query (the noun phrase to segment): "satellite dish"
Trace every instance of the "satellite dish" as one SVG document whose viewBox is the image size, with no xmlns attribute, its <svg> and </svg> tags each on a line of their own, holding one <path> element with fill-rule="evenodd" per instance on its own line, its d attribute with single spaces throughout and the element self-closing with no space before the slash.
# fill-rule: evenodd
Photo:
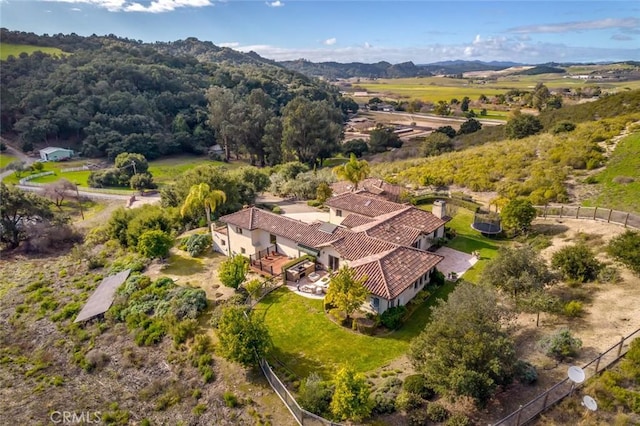
<svg viewBox="0 0 640 426">
<path fill-rule="evenodd" d="M 571 381 L 577 384 L 584 382 L 585 378 L 586 378 L 585 373 L 583 369 L 577 366 L 571 366 L 568 370 L 568 376 Z"/>
<path fill-rule="evenodd" d="M 585 395 L 582 401 L 582 405 L 586 407 L 588 410 L 593 411 L 597 411 L 598 408 L 597 403 L 591 396 Z"/>
</svg>

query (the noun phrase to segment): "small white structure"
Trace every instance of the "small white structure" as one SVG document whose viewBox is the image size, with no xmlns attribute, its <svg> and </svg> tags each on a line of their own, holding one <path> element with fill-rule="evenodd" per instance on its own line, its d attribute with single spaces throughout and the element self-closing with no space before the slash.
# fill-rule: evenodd
<svg viewBox="0 0 640 426">
<path fill-rule="evenodd" d="M 40 150 L 40 157 L 42 161 L 59 161 L 68 159 L 72 158 L 74 154 L 73 150 L 56 147 L 48 147 Z"/>
</svg>

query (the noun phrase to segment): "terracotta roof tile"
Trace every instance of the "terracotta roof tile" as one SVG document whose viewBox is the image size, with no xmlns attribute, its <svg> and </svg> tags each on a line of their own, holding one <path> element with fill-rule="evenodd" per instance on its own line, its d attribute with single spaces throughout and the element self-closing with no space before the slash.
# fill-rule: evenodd
<svg viewBox="0 0 640 426">
<path fill-rule="evenodd" d="M 344 229 L 341 238 L 330 243 L 342 257 L 350 261 L 358 259 L 374 254 L 393 249 L 397 246 L 391 243 L 370 237 L 363 233 L 354 233 L 345 229 Z"/>
<path fill-rule="evenodd" d="M 359 189 L 361 189 L 374 194 L 378 194 L 391 201 L 399 201 L 401 195 L 406 189 L 399 185 L 390 184 L 378 178 L 367 178 L 359 184 Z M 340 181 L 331 185 L 332 190 L 335 195 L 339 195 L 348 192 L 352 192 L 354 188 L 352 183 L 347 181 Z"/>
<path fill-rule="evenodd" d="M 370 223 L 375 222 L 375 219 L 360 215 L 356 214 L 348 214 L 341 223 L 341 226 L 348 228 L 354 228 L 366 224 Z"/>
<path fill-rule="evenodd" d="M 405 205 L 381 199 L 382 198 L 363 192 L 349 192 L 331 198 L 325 203 L 327 206 L 359 214 L 368 217 L 374 218 L 379 216 L 406 208 Z"/>
<path fill-rule="evenodd" d="M 367 275 L 367 280 L 364 285 L 374 295 L 388 299 L 395 298 L 408 288 L 419 278 L 438 264 L 444 257 L 432 253 L 407 247 L 399 247 L 398 248 L 351 262 L 350 266 L 354 268 L 357 277 Z"/>
</svg>

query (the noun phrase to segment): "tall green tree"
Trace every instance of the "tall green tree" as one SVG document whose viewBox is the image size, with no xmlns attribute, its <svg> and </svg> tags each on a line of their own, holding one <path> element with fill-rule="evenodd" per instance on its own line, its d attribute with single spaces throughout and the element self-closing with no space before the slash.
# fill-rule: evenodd
<svg viewBox="0 0 640 426">
<path fill-rule="evenodd" d="M 511 315 L 498 302 L 497 294 L 492 288 L 465 283 L 459 284 L 449 296 L 447 301 L 441 301 L 431 310 L 431 320 L 422 333 L 412 341 L 409 356 L 414 368 L 425 377 L 428 385 L 442 395 L 468 396 L 474 399 L 479 406 L 485 406 L 498 386 L 509 383 L 512 378 L 513 367 L 516 361 L 514 341 L 509 336 L 503 326 Z"/>
<path fill-rule="evenodd" d="M 566 279 L 574 280 L 580 282 L 588 282 L 596 279 L 599 272 L 603 265 L 596 259 L 594 254 L 587 245 L 583 243 L 573 245 L 564 247 L 553 254 L 551 263 L 553 267 L 559 270 Z"/>
<path fill-rule="evenodd" d="M 226 201 L 226 194 L 220 190 L 211 189 L 207 183 L 201 183 L 191 187 L 189 193 L 186 198 L 180 212 L 183 217 L 204 207 L 207 222 L 209 229 L 211 226 L 211 214 L 216 211 L 217 208 Z"/>
<path fill-rule="evenodd" d="M 39 223 L 49 223 L 54 217 L 51 201 L 34 193 L 23 191 L 13 186 L 10 187 L 0 182 L 0 242 L 4 243 L 8 248 L 16 248 L 20 243 L 28 238 L 28 232 L 30 227 Z"/>
<path fill-rule="evenodd" d="M 339 150 L 338 143 L 342 135 L 342 115 L 339 109 L 327 101 L 311 101 L 303 96 L 298 96 L 288 103 L 283 110 L 282 122 L 283 126 L 282 136 L 284 149 L 294 154 L 300 162 L 312 165 Z"/>
<path fill-rule="evenodd" d="M 331 411 L 334 416 L 341 420 L 349 420 L 360 421 L 371 413 L 372 405 L 370 399 L 370 388 L 364 375 L 356 372 L 349 367 L 342 367 L 335 376 L 334 383 L 335 388 L 330 406 Z"/>
<path fill-rule="evenodd" d="M 355 270 L 347 266 L 343 266 L 336 274 L 331 277 L 329 288 L 326 295 L 325 300 L 345 312 L 347 321 L 352 313 L 362 306 L 369 292 L 364 286 L 368 276 L 355 277 Z"/>
<path fill-rule="evenodd" d="M 508 120 L 505 126 L 505 133 L 509 138 L 518 139 L 533 135 L 539 132 L 543 127 L 540 121 L 537 117 L 530 114 L 517 114 Z"/>
<path fill-rule="evenodd" d="M 536 289 L 543 289 L 545 285 L 550 284 L 554 279 L 545 262 L 537 252 L 527 245 L 515 248 L 501 247 L 498 256 L 489 262 L 482 273 L 482 281 L 501 289 L 510 294 L 517 302 L 519 294 L 523 294 Z"/>
<path fill-rule="evenodd" d="M 522 198 L 515 198 L 508 201 L 506 205 L 500 210 L 500 215 L 503 227 L 508 230 L 517 233 L 527 233 L 529 230 L 533 221 L 537 217 L 537 212 L 530 201 Z"/>
<path fill-rule="evenodd" d="M 539 326 L 540 313 L 542 312 L 551 313 L 558 312 L 561 306 L 561 302 L 559 298 L 541 289 L 537 289 L 525 295 L 518 300 L 518 308 L 526 312 L 535 313 L 536 315 L 536 327 Z"/>
<path fill-rule="evenodd" d="M 120 173 L 126 177 L 126 184 L 123 179 L 123 185 L 128 185 L 130 178 L 136 174 L 148 173 L 148 162 L 144 155 L 135 153 L 122 152 L 115 159 L 115 167 L 119 169 Z"/>
<path fill-rule="evenodd" d="M 232 305 L 227 307 L 223 308 L 221 316 L 217 324 L 217 335 L 219 339 L 218 350 L 222 356 L 231 361 L 236 362 L 246 367 L 257 365 L 260 359 L 267 354 L 270 344 L 269 332 L 262 320 L 254 316 L 251 312 L 245 313 L 244 306 Z"/>
<path fill-rule="evenodd" d="M 223 285 L 236 289 L 245 281 L 248 270 L 248 259 L 240 254 L 237 254 L 230 257 L 221 263 L 218 269 L 218 274 Z"/>
<path fill-rule="evenodd" d="M 354 190 L 358 190 L 358 184 L 367 178 L 370 173 L 370 168 L 368 162 L 365 160 L 358 160 L 355 154 L 351 153 L 349 161 L 341 165 L 334 167 L 333 171 L 338 178 L 346 180 L 354 184 Z"/>
<path fill-rule="evenodd" d="M 607 247 L 607 253 L 630 268 L 635 274 L 640 275 L 640 232 L 628 230 L 624 233 L 613 238 L 609 243 Z"/>
</svg>

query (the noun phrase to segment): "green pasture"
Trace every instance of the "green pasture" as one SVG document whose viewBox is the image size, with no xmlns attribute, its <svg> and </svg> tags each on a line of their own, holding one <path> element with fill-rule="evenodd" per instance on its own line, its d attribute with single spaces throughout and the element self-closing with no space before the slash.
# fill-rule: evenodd
<svg viewBox="0 0 640 426">
<path fill-rule="evenodd" d="M 5 167 L 16 159 L 12 156 L 7 154 L 2 153 L 1 155 L 0 153 L 0 169 L 4 168 Z"/>
<path fill-rule="evenodd" d="M 430 319 L 430 309 L 439 299 L 446 298 L 455 286 L 451 283 L 447 283 L 415 310 L 401 329 L 384 336 L 367 336 L 338 325 L 329 319 L 323 309 L 323 301 L 300 296 L 285 288 L 278 289 L 263 299 L 255 308 L 255 315 L 264 318 L 269 331 L 273 346 L 273 356 L 299 377 L 304 379 L 312 372 L 317 372 L 327 378 L 332 376 L 337 368 L 347 363 L 357 371 L 364 372 L 374 370 L 383 366 L 407 352 L 411 338 L 416 337 L 424 328 Z"/>
<path fill-rule="evenodd" d="M 64 52 L 58 48 L 37 46 L 33 45 L 27 45 L 6 43 L 0 42 L 0 60 L 6 60 L 10 56 L 18 57 L 22 53 L 32 54 L 37 51 L 57 56 L 62 56 L 70 54 L 65 52 Z"/>
<path fill-rule="evenodd" d="M 587 200 L 584 204 L 590 206 L 601 206 L 626 211 L 640 213 L 640 130 L 639 130 L 620 141 L 607 163 L 605 169 L 596 175 L 597 185 L 599 190 L 599 194 Z"/>
<path fill-rule="evenodd" d="M 153 176 L 156 183 L 160 185 L 166 184 L 175 181 L 181 175 L 188 170 L 198 166 L 207 164 L 209 165 L 224 166 L 231 169 L 240 167 L 247 164 L 240 162 L 232 162 L 228 163 L 217 161 L 213 161 L 205 157 L 200 156 L 183 155 L 172 157 L 149 161 L 149 171 Z"/>
<path fill-rule="evenodd" d="M 466 96 L 473 101 L 477 100 L 481 94 L 492 96 L 505 93 L 511 89 L 529 90 L 534 88 L 537 83 L 541 82 L 551 89 L 560 88 L 571 88 L 599 86 L 603 89 L 613 91 L 634 90 L 640 88 L 640 81 L 616 82 L 564 78 L 555 73 L 530 76 L 506 76 L 480 83 L 481 79 L 457 79 L 442 77 L 425 77 L 390 79 L 378 79 L 374 81 L 364 81 L 356 84 L 357 87 L 363 88 L 372 93 L 381 94 L 383 98 L 419 99 L 424 101 L 437 102 L 441 100 L 449 101 L 453 98 L 461 99 Z"/>
</svg>

